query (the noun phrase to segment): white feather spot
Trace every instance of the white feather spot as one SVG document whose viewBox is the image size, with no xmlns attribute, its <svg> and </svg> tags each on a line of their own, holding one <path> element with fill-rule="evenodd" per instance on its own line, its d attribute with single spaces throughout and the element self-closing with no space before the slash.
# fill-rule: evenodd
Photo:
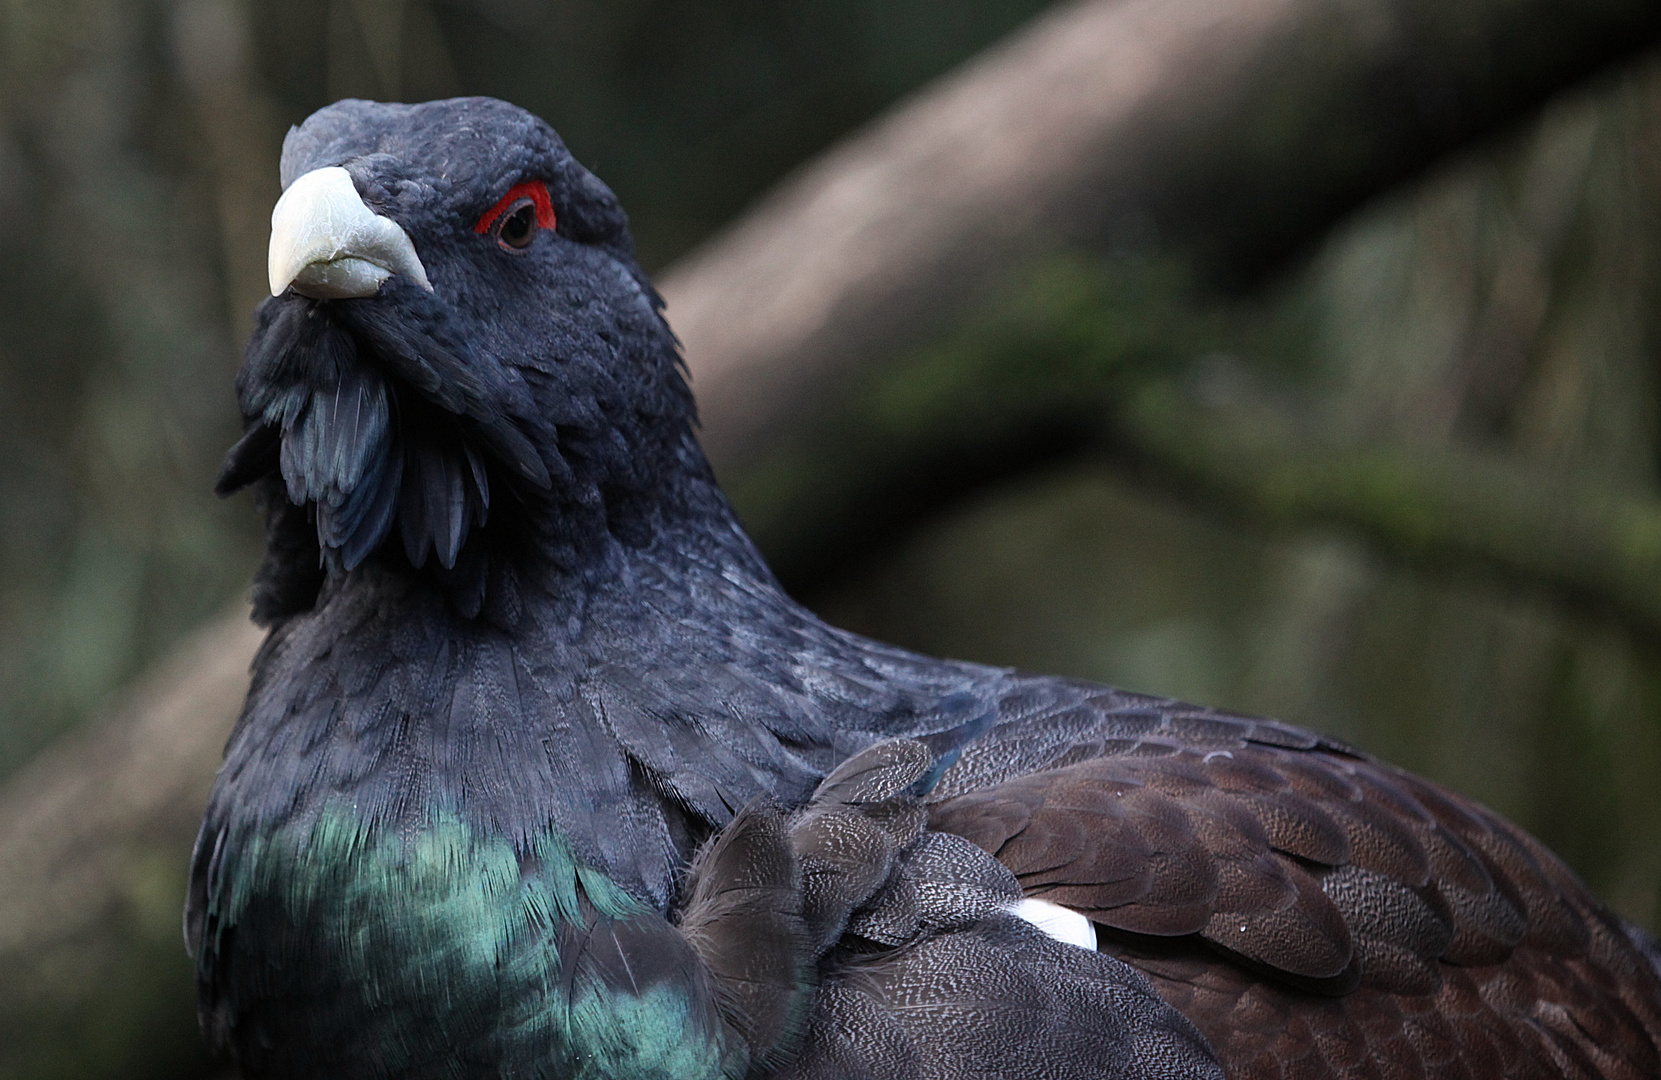
<svg viewBox="0 0 1661 1080">
<path fill-rule="evenodd" d="M 1027 897 L 1011 906 L 1011 912 L 1059 941 L 1094 951 L 1097 947 L 1095 929 L 1088 919 L 1079 913 L 1042 899 Z"/>
</svg>

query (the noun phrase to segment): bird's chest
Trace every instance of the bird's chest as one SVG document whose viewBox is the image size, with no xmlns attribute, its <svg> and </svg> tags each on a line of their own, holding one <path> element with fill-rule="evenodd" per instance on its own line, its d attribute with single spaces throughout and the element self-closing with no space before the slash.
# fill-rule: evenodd
<svg viewBox="0 0 1661 1080">
<path fill-rule="evenodd" d="M 601 875 L 580 865 L 560 838 L 547 832 L 523 846 L 486 834 L 455 815 L 429 814 L 394 829 L 370 825 L 342 806 L 262 835 L 226 836 L 206 882 L 207 905 L 200 961 L 217 999 L 209 1019 L 230 1040 L 250 1075 L 305 1076 L 363 1068 L 411 1077 L 448 1072 L 458 1060 L 499 1069 L 505 1052 L 504 1032 L 541 1011 L 546 988 L 560 982 L 560 929 L 632 912 L 637 906 Z"/>
</svg>

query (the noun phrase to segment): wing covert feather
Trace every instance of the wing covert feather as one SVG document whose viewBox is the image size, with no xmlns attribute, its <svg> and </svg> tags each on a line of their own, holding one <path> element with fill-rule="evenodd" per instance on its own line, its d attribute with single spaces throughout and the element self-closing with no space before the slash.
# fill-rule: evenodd
<svg viewBox="0 0 1661 1080">
<path fill-rule="evenodd" d="M 1661 1077 L 1661 980 L 1637 944 L 1561 862 L 1528 835 L 1469 800 L 1335 742 L 1281 725 L 1058 680 L 1033 679 L 1004 698 L 999 722 L 943 775 L 931 808 L 930 827 L 967 838 L 1013 870 L 1025 893 L 1080 911 L 1097 924 L 1100 948 L 1148 972 L 1158 992 L 1200 1027 L 1237 1080 L 1285 1077 Z"/>
</svg>

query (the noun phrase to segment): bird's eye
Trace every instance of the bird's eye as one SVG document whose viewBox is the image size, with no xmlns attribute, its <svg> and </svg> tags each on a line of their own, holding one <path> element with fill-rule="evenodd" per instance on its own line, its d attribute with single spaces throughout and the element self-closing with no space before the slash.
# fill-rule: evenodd
<svg viewBox="0 0 1661 1080">
<path fill-rule="evenodd" d="M 535 205 L 528 199 L 501 216 L 501 224 L 497 233 L 498 242 L 505 247 L 522 251 L 530 245 L 535 236 L 536 222 Z"/>
<path fill-rule="evenodd" d="M 479 219 L 473 230 L 481 234 L 490 233 L 504 250 L 523 251 L 531 245 L 539 228 L 553 230 L 556 226 L 556 219 L 548 190 L 544 182 L 537 180 L 517 184 Z"/>
</svg>

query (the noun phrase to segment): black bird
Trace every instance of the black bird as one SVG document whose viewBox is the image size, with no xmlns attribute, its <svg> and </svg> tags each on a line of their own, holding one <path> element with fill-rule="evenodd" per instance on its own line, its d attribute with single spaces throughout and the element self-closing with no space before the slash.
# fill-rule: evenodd
<svg viewBox="0 0 1661 1080">
<path fill-rule="evenodd" d="M 694 407 L 661 303 L 634 259 L 624 211 L 543 122 L 506 103 L 475 98 L 408 106 L 346 101 L 320 111 L 287 136 L 271 249 L 271 284 L 237 384 L 246 433 L 228 455 L 219 490 L 253 487 L 267 517 L 269 549 L 254 590 L 255 618 L 270 629 L 196 845 L 187 915 L 205 1028 L 250 1077 L 1095 1077 L 1661 1077 L 1661 987 L 1653 945 L 1611 914 L 1542 845 L 1478 805 L 1314 733 L 1090 684 L 914 655 L 828 626 L 785 596 L 730 511 L 696 442 Z"/>
</svg>

